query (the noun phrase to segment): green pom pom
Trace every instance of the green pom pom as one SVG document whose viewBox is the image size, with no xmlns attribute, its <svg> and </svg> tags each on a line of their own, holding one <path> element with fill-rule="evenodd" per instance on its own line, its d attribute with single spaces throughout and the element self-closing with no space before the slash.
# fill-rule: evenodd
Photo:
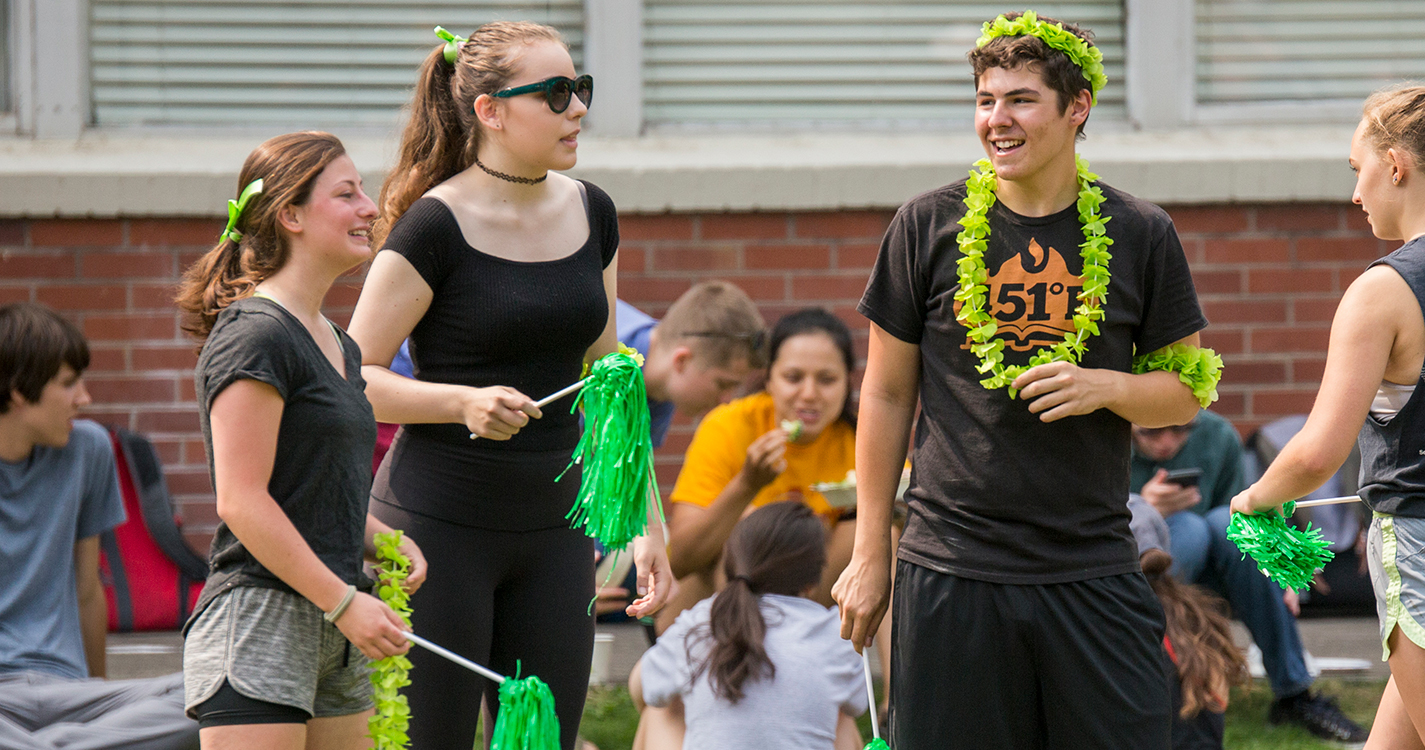
<svg viewBox="0 0 1425 750">
<path fill-rule="evenodd" d="M 490 750 L 558 750 L 560 746 L 560 729 L 554 708 L 554 700 L 549 687 L 535 675 L 524 678 L 507 678 L 498 688 L 499 709 L 493 729 Z M 516 676 L 520 669 L 517 662 Z"/>
<path fill-rule="evenodd" d="M 1255 514 L 1232 513 L 1226 536 L 1247 556 L 1252 557 L 1262 572 L 1285 589 L 1304 590 L 1310 586 L 1315 571 L 1321 568 L 1335 556 L 1329 549 L 1330 542 L 1323 537 L 1321 531 L 1308 525 L 1305 530 L 1298 530 L 1286 520 L 1294 510 L 1295 503 L 1288 502 L 1281 509 Z"/>
<path fill-rule="evenodd" d="M 864 750 L 889 750 L 889 746 L 885 740 L 880 738 L 874 738 L 865 746 Z"/>
<path fill-rule="evenodd" d="M 606 355 L 595 362 L 574 406 L 584 410 L 584 433 L 565 472 L 575 464 L 582 464 L 582 480 L 576 503 L 566 516 L 575 528 L 583 528 L 586 534 L 597 539 L 609 550 L 621 550 L 646 528 L 649 501 L 659 502 L 656 483 L 652 482 L 652 450 L 646 392 L 640 364 L 632 350 L 621 347 L 619 351 Z"/>
</svg>

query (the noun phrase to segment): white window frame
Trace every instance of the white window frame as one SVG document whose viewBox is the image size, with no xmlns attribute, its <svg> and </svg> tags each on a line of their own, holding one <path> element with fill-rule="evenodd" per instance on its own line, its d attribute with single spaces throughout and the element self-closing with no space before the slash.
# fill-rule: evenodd
<svg viewBox="0 0 1425 750">
<path fill-rule="evenodd" d="M 1360 113 L 1359 99 L 1343 99 L 1227 104 L 1203 104 L 1196 101 L 1196 0 L 1125 0 L 1126 67 L 1128 78 L 1127 102 L 1130 120 L 1143 129 L 1161 129 L 1251 123 L 1332 124 L 1355 121 Z"/>
<path fill-rule="evenodd" d="M 11 82 L 11 112 L 0 123 L 0 129 L 44 139 L 77 139 L 89 122 L 87 26 L 88 0 L 10 0 Z"/>
</svg>

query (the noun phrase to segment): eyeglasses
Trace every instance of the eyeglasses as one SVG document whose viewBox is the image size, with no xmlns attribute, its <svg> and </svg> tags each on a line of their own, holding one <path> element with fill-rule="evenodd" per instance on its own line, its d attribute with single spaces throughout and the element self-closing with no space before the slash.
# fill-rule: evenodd
<svg viewBox="0 0 1425 750">
<path fill-rule="evenodd" d="M 1133 432 L 1140 437 L 1150 439 L 1158 437 L 1167 434 L 1171 434 L 1177 436 L 1184 436 L 1190 434 L 1194 429 L 1196 424 L 1195 421 L 1184 425 L 1177 425 L 1158 428 L 1148 428 L 1136 426 L 1133 427 Z"/>
<path fill-rule="evenodd" d="M 571 101 L 571 96 L 578 98 L 586 108 L 590 106 L 593 94 L 593 79 L 591 75 L 585 74 L 573 79 L 562 76 L 555 76 L 536 83 L 497 91 L 491 95 L 498 98 L 506 98 L 529 93 L 543 93 L 552 112 L 559 114 L 565 112 Z"/>
<path fill-rule="evenodd" d="M 767 338 L 767 331 L 763 329 L 751 332 L 699 331 L 685 332 L 679 335 L 686 336 L 716 338 L 723 338 L 746 341 L 752 354 L 760 352 L 766 344 Z"/>
</svg>

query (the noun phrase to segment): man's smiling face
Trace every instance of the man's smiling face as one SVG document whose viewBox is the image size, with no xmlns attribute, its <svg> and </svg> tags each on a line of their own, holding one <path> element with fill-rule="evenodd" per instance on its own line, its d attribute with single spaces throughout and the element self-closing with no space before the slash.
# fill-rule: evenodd
<svg viewBox="0 0 1425 750">
<path fill-rule="evenodd" d="M 1014 181 L 1033 180 L 1047 166 L 1074 149 L 1078 126 L 1087 118 L 1091 99 L 1089 92 L 1083 91 L 1061 109 L 1059 95 L 1045 83 L 1041 74 L 1026 64 L 1015 68 L 990 68 L 979 77 L 976 98 L 976 132 L 999 178 Z"/>
</svg>

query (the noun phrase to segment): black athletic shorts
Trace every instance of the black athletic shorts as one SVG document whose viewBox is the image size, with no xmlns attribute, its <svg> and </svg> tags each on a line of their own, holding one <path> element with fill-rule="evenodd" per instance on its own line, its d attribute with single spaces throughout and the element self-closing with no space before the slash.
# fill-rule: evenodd
<svg viewBox="0 0 1425 750">
<path fill-rule="evenodd" d="M 1165 619 L 1157 599 L 1142 574 L 1134 573 L 1060 584 L 1032 585 L 995 584 L 941 573 L 899 560 L 894 590 L 889 744 L 897 750 L 1169 750 L 1171 728 L 1171 665 L 1163 646 Z"/>
</svg>

